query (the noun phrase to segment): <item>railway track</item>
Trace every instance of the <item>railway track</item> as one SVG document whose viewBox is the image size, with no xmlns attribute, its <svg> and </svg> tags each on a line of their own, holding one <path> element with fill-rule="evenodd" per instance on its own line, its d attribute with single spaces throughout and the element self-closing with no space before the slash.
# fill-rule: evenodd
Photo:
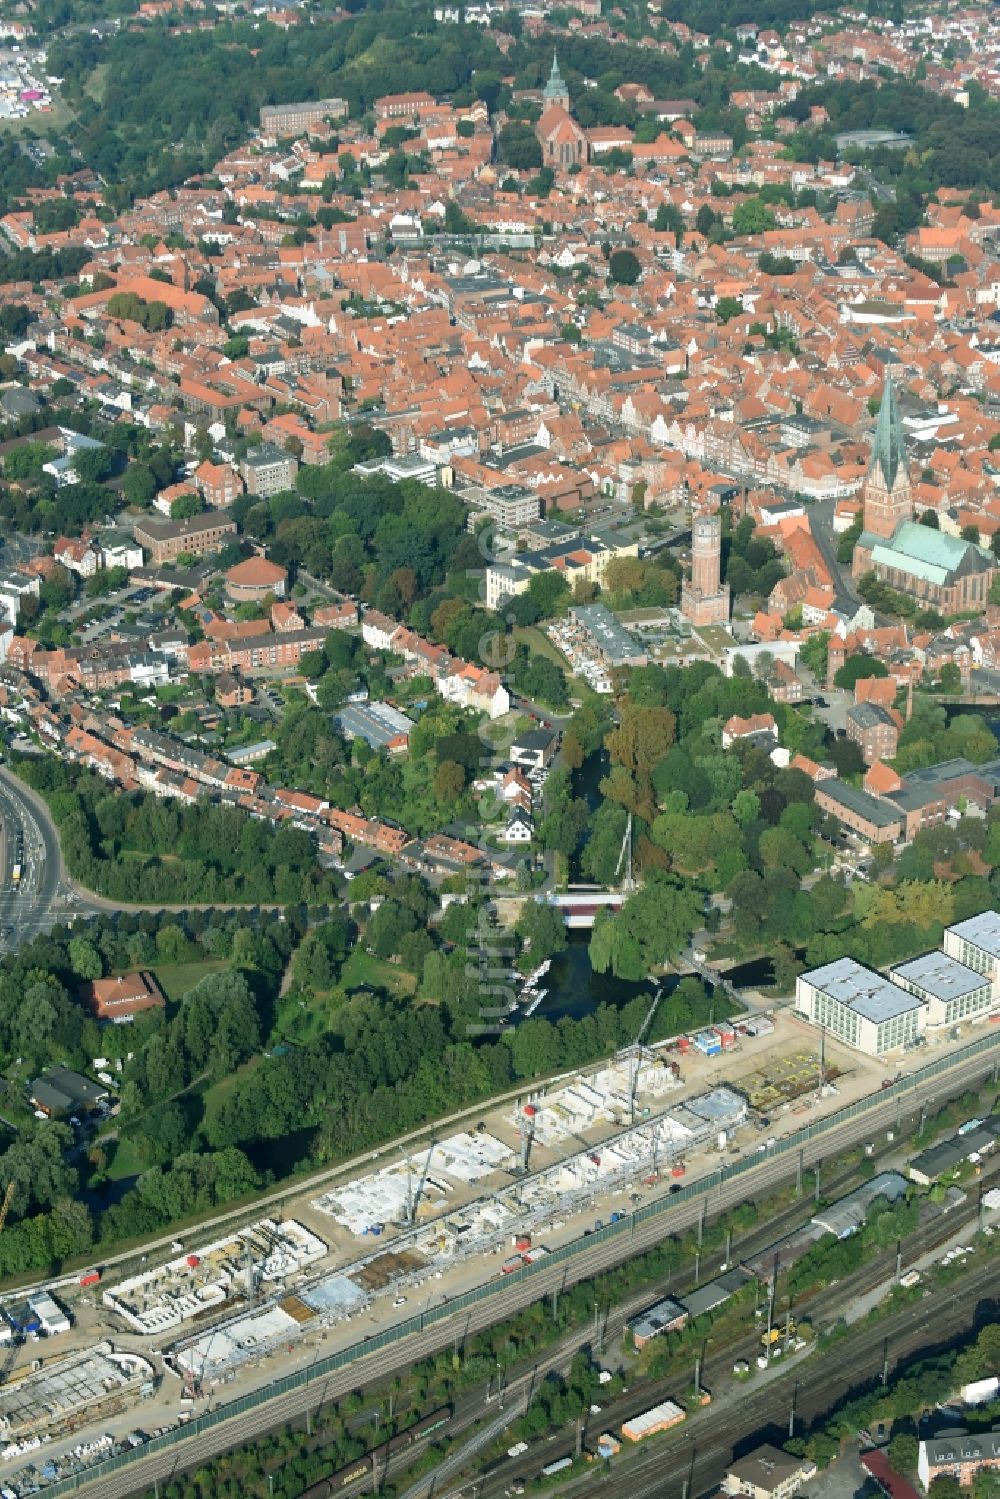
<svg viewBox="0 0 1000 1499">
<path fill-rule="evenodd" d="M 795 1172 L 796 1164 L 789 1156 L 762 1156 L 760 1162 L 739 1176 L 720 1182 L 709 1197 L 682 1200 L 663 1214 L 632 1225 L 632 1232 L 594 1244 L 592 1250 L 507 1287 L 503 1296 L 490 1297 L 452 1316 L 445 1317 L 387 1347 L 366 1351 L 363 1344 L 356 1346 L 356 1357 L 344 1366 L 248 1410 L 237 1410 L 207 1428 L 178 1436 L 170 1446 L 149 1452 L 117 1469 L 105 1464 L 54 1486 L 54 1494 L 79 1492 L 95 1499 L 121 1499 L 174 1476 L 287 1421 L 295 1420 L 373 1379 L 384 1379 L 425 1357 L 462 1343 L 468 1336 L 549 1295 L 630 1258 L 669 1235 L 697 1225 L 705 1200 L 712 1215 L 756 1195 L 761 1197 Z M 899 1105 L 893 1097 L 847 1120 L 834 1130 L 805 1141 L 800 1155 L 803 1168 L 834 1158 L 856 1144 L 870 1141 L 895 1122 Z M 948 1072 L 923 1080 L 906 1098 L 907 1113 L 934 1098 L 951 1096 L 994 1070 L 990 1053 L 976 1053 Z"/>
<path fill-rule="evenodd" d="M 835 1285 L 801 1298 L 796 1305 L 796 1315 L 808 1314 L 815 1326 L 834 1321 L 844 1308 L 892 1278 L 895 1265 L 895 1250 L 887 1250 Z M 705 1346 L 701 1372 L 702 1386 L 710 1389 L 728 1383 L 735 1360 L 744 1359 L 751 1363 L 760 1351 L 760 1330 L 756 1326 L 751 1334 L 712 1348 L 710 1334 Z M 623 1422 L 661 1400 L 680 1396 L 676 1371 L 662 1379 L 643 1384 L 641 1389 L 604 1407 L 597 1423 L 599 1430 L 618 1429 Z M 968 1227 L 974 1227 L 975 1211 L 964 1214 L 939 1214 L 906 1240 L 903 1265 L 910 1264 Z M 567 1453 L 567 1436 L 564 1431 L 548 1438 L 521 1459 L 500 1462 L 494 1471 L 505 1487 L 515 1479 L 534 1478 L 543 1464 Z M 652 1443 L 650 1450 L 662 1454 L 667 1442 L 690 1440 L 689 1431 L 697 1427 L 704 1414 L 695 1407 L 675 1437 Z M 765 1389 L 739 1388 L 740 1417 L 751 1394 L 772 1400 L 770 1383 Z M 882 1368 L 882 1345 L 897 1314 L 892 1313 L 879 1323 L 878 1368 Z M 984 1286 L 990 1276 L 1000 1283 L 1000 1263 L 995 1262 L 984 1271 L 979 1267 Z M 810 1359 L 795 1361 L 796 1379 L 801 1368 L 813 1370 L 818 1366 Z M 820 1404 L 810 1413 L 796 1399 L 796 1411 L 804 1417 L 827 1408 Z M 480 1499 L 488 1499 L 494 1490 L 486 1483 Z M 925 1318 L 925 1300 L 914 1304 Z M 719 1404 L 711 1406 L 718 1420 Z M 852 1355 L 851 1372 L 858 1367 Z"/>
<path fill-rule="evenodd" d="M 790 1369 L 781 1384 L 786 1387 L 793 1380 L 794 1413 L 799 1430 L 828 1411 L 851 1390 L 860 1388 L 881 1376 L 887 1355 L 890 1372 L 913 1354 L 938 1340 L 952 1342 L 957 1334 L 973 1330 L 984 1317 L 984 1304 L 993 1306 L 1000 1287 L 1000 1266 L 995 1266 L 975 1283 L 975 1297 L 957 1291 L 937 1297 L 937 1310 L 929 1314 L 924 1300 L 889 1316 L 879 1326 L 879 1337 L 865 1345 L 863 1328 L 843 1346 L 842 1358 L 804 1361 Z M 633 1460 L 618 1464 L 606 1477 L 579 1479 L 558 1489 L 559 1494 L 573 1495 L 587 1482 L 586 1492 L 597 1492 L 609 1499 L 654 1499 L 703 1493 L 721 1480 L 736 1448 L 756 1433 L 786 1427 L 791 1400 L 770 1386 L 746 1393 L 725 1423 L 711 1421 L 711 1411 L 698 1412 L 678 1441 L 636 1452 Z"/>
<path fill-rule="evenodd" d="M 599 1340 L 605 1344 L 621 1334 L 629 1320 L 652 1302 L 664 1296 L 688 1292 L 707 1276 L 695 1278 L 686 1267 L 655 1280 L 614 1306 L 600 1323 Z M 507 1387 L 512 1411 L 517 1398 L 549 1373 L 567 1368 L 575 1353 L 594 1342 L 596 1329 L 589 1323 L 570 1330 L 524 1373 L 510 1377 Z M 808 1221 L 812 1214 L 812 1198 L 802 1197 L 763 1224 L 759 1224 L 731 1245 L 735 1259 L 743 1260 L 762 1251 Z M 484 1416 L 483 1398 L 478 1394 L 456 1401 L 449 1429 L 450 1436 L 471 1429 Z M 856 1166 L 840 1170 L 827 1181 L 824 1197 L 841 1193 L 860 1180 Z M 370 1479 L 364 1478 L 342 1489 L 345 1499 L 371 1491 Z M 416 1442 L 401 1464 L 408 1468 L 433 1438 L 428 1437 Z M 875 1160 L 898 1153 L 898 1144 L 882 1140 L 874 1152 Z M 706 1267 L 711 1264 L 714 1251 L 708 1251 L 704 1258 Z M 384 1476 L 392 1477 L 391 1462 Z"/>
</svg>

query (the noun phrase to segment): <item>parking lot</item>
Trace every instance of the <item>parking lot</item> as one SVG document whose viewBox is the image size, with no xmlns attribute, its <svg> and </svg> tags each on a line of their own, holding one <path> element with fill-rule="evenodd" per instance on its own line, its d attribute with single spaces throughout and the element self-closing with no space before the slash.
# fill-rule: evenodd
<svg viewBox="0 0 1000 1499">
<path fill-rule="evenodd" d="M 859 1457 L 859 1450 L 855 1445 L 845 1451 L 839 1459 L 809 1482 L 799 1499 L 874 1499 L 880 1492 L 876 1483 L 862 1468 Z"/>
</svg>

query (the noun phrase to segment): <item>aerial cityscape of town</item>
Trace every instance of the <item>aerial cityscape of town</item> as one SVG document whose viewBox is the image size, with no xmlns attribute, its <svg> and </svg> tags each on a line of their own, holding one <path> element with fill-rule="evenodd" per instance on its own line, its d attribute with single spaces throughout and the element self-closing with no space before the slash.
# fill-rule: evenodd
<svg viewBox="0 0 1000 1499">
<path fill-rule="evenodd" d="M 1000 1499 L 1000 6 L 944 0 L 344 0 L 0 0 L 0 1498 L 495 1499 L 538 1494 L 636 1499 Z"/>
</svg>

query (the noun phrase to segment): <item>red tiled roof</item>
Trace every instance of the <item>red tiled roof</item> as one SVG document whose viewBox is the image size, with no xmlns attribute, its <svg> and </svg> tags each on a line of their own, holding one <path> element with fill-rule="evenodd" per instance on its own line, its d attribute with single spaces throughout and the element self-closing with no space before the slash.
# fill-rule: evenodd
<svg viewBox="0 0 1000 1499">
<path fill-rule="evenodd" d="M 875 1480 L 889 1499 L 920 1499 L 920 1495 L 911 1483 L 896 1472 L 892 1467 L 885 1453 L 877 1448 L 861 1454 L 860 1462 Z"/>
</svg>

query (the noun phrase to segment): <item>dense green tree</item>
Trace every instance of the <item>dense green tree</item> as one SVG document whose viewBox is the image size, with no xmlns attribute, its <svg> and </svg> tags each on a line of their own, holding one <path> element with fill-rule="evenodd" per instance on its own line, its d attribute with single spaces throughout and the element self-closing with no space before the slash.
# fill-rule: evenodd
<svg viewBox="0 0 1000 1499">
<path fill-rule="evenodd" d="M 874 678 L 884 678 L 888 676 L 888 669 L 883 661 L 873 655 L 858 654 L 849 656 L 835 674 L 834 681 L 837 687 L 851 692 L 859 680 Z"/>
<path fill-rule="evenodd" d="M 628 898 L 618 916 L 602 911 L 595 922 L 590 943 L 591 964 L 597 972 L 610 971 L 620 978 L 641 979 L 664 965 L 682 949 L 699 921 L 699 900 L 692 888 L 674 881 L 659 871 L 653 870 L 648 875 L 642 888 Z"/>
<path fill-rule="evenodd" d="M 523 943 L 533 966 L 565 948 L 567 941 L 565 923 L 560 912 L 543 901 L 528 900 L 524 905 L 515 926 L 516 933 Z"/>
<path fill-rule="evenodd" d="M 609 278 L 617 284 L 631 286 L 637 283 L 641 274 L 641 264 L 637 256 L 630 250 L 623 248 L 613 251 L 610 256 L 608 264 Z"/>
<path fill-rule="evenodd" d="M 893 1433 L 889 1443 L 888 1452 L 890 1463 L 897 1472 L 904 1475 L 916 1473 L 919 1445 L 918 1439 L 911 1431 L 901 1430 Z"/>
<path fill-rule="evenodd" d="M 725 324 L 742 314 L 744 310 L 742 302 L 739 298 L 728 296 L 718 299 L 715 305 L 715 313 L 719 322 Z"/>
<path fill-rule="evenodd" d="M 758 198 L 748 200 L 734 208 L 732 219 L 732 225 L 735 233 L 742 236 L 754 236 L 774 228 L 776 221 L 774 213 Z"/>
<path fill-rule="evenodd" d="M 500 160 L 511 168 L 522 170 L 530 170 L 542 167 L 542 150 L 532 127 L 517 121 L 511 121 L 502 128 L 497 138 L 497 147 Z"/>
</svg>

